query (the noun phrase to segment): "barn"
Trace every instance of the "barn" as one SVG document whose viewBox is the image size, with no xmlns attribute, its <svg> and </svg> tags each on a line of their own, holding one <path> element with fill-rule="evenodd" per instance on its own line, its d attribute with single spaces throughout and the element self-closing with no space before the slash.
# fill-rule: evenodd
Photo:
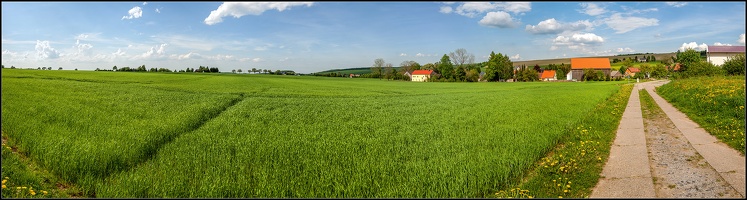
<svg viewBox="0 0 747 200">
<path fill-rule="evenodd" d="M 719 66 L 723 64 L 727 59 L 729 57 L 739 54 L 744 54 L 745 52 L 745 46 L 708 46 L 707 49 L 707 61 L 710 62 L 715 65 Z"/>
<path fill-rule="evenodd" d="M 605 76 L 610 76 L 611 67 L 609 58 L 571 58 L 571 71 L 566 75 L 568 80 L 581 80 L 583 76 L 583 69 L 592 69 L 598 71 L 603 71 Z"/>
</svg>

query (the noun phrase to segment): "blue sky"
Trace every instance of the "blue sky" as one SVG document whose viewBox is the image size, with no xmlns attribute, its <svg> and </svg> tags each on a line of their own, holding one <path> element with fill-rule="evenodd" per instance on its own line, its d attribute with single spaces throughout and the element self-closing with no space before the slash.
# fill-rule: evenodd
<svg viewBox="0 0 747 200">
<path fill-rule="evenodd" d="M 2 2 L 2 65 L 26 68 L 47 67 L 85 70 L 144 65 L 158 68 L 181 69 L 203 66 L 217 67 L 222 71 L 258 69 L 285 70 L 308 73 L 337 68 L 368 67 L 379 57 L 397 67 L 402 61 L 413 60 L 423 64 L 437 62 L 443 55 L 462 47 L 475 56 L 475 62 L 485 61 L 491 52 L 506 54 L 514 61 L 637 53 L 664 53 L 686 48 L 702 50 L 708 45 L 745 45 L 745 2 L 418 2 L 276 2 L 262 3 L 246 2 L 38 2 Z"/>
</svg>

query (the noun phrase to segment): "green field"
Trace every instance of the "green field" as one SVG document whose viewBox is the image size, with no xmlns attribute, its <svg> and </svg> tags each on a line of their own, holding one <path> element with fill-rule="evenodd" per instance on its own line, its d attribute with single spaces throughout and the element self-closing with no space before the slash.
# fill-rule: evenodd
<svg viewBox="0 0 747 200">
<path fill-rule="evenodd" d="M 2 134 L 35 163 L 59 177 L 76 184 L 90 197 L 424 197 L 486 197 L 513 184 L 568 135 L 574 134 L 590 112 L 619 90 L 620 82 L 432 83 L 317 77 L 225 74 L 137 73 L 74 71 L 49 71 L 2 69 Z"/>
</svg>

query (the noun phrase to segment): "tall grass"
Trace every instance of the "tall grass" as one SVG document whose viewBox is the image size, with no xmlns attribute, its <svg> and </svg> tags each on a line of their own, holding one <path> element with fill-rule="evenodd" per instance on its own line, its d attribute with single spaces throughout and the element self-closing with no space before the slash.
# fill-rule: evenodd
<svg viewBox="0 0 747 200">
<path fill-rule="evenodd" d="M 658 88 L 657 93 L 710 133 L 726 144 L 739 151 L 744 155 L 745 151 L 745 76 L 717 76 L 715 77 L 698 77 L 686 79 L 675 80 Z"/>
<path fill-rule="evenodd" d="M 366 79 L 349 79 L 295 76 L 156 74 L 138 78 L 138 73 L 125 73 L 125 78 L 109 77 L 110 72 L 66 73 L 20 74 L 3 71 L 3 129 L 36 159 L 60 176 L 71 177 L 97 197 L 489 197 L 500 188 L 512 183 L 550 150 L 603 101 L 618 90 L 618 83 L 420 83 Z M 149 145 L 157 147 L 147 152 Z M 227 109 L 219 114 L 212 112 Z"/>
</svg>

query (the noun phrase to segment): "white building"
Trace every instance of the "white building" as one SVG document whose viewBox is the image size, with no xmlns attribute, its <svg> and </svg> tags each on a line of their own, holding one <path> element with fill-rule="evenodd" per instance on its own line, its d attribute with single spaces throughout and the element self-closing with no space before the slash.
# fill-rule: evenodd
<svg viewBox="0 0 747 200">
<path fill-rule="evenodd" d="M 715 65 L 719 66 L 723 64 L 727 59 L 729 57 L 739 54 L 744 54 L 745 52 L 745 46 L 708 46 L 707 49 L 707 61 L 710 62 Z"/>
</svg>

